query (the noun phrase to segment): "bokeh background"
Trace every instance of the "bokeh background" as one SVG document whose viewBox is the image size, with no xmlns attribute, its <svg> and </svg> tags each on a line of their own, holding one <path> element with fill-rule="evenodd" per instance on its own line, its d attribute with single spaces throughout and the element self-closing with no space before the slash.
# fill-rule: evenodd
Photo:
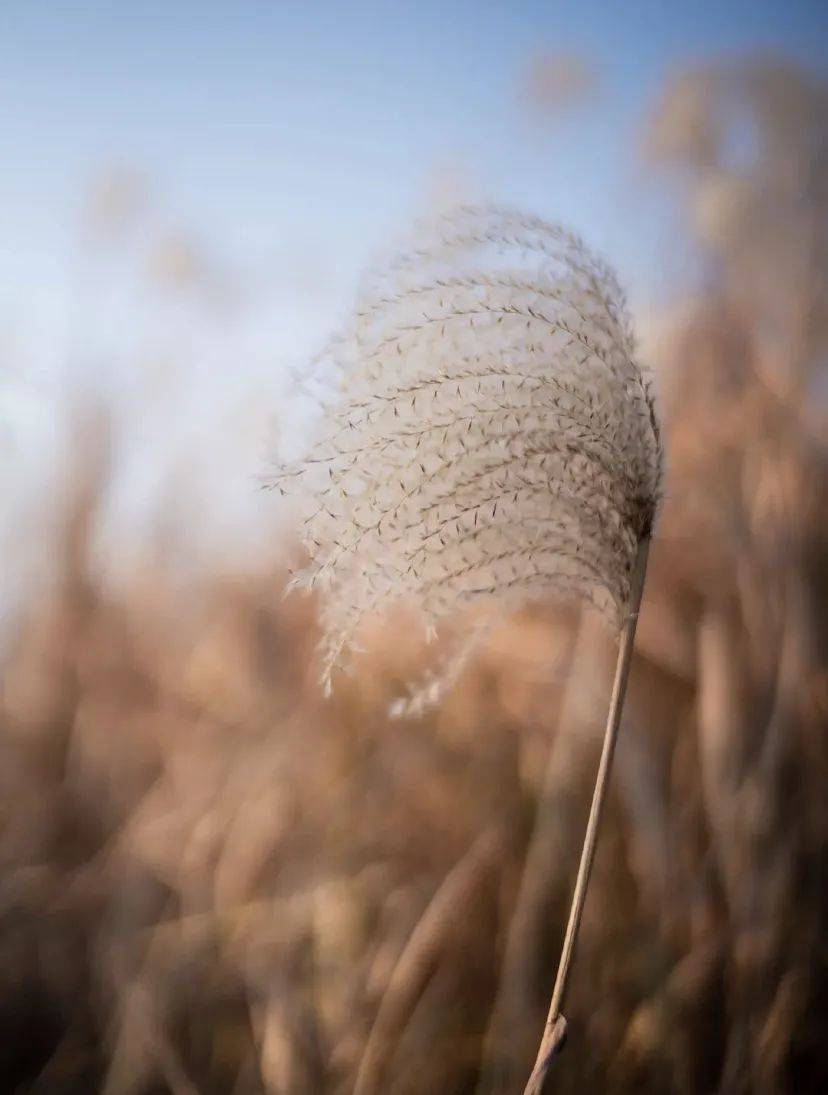
<svg viewBox="0 0 828 1095">
<path fill-rule="evenodd" d="M 545 1016 L 596 763 L 614 649 L 599 625 L 570 606 L 543 603 L 502 624 L 436 715 L 389 722 L 386 707 L 424 657 L 402 618 L 371 631 L 358 670 L 325 702 L 314 675 L 315 603 L 279 595 L 296 552 L 291 510 L 258 485 L 292 420 L 291 377 L 347 311 L 362 266 L 411 219 L 462 201 L 503 200 L 575 227 L 620 270 L 660 390 L 669 443 L 668 477 L 622 738 L 566 1010 L 571 1034 L 555 1075 L 560 1092 L 800 1093 L 828 1091 L 828 180 L 828 12 L 820 2 L 434 3 L 143 2 L 5 0 L 0 9 L 0 673 L 0 1091 L 124 1095 L 370 1092 L 501 1095 L 523 1089 Z"/>
</svg>

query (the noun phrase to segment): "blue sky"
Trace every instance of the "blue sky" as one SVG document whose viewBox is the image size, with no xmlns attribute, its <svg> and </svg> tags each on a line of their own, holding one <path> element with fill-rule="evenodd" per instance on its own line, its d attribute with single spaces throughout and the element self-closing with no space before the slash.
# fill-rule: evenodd
<svg viewBox="0 0 828 1095">
<path fill-rule="evenodd" d="M 85 382 L 122 393 L 131 415 L 125 417 L 124 483 L 117 506 L 142 507 L 165 490 L 171 459 L 206 482 L 204 498 L 214 499 L 222 474 L 228 496 L 251 508 L 252 410 L 265 422 L 273 396 L 267 386 L 287 359 L 294 360 L 319 343 L 344 306 L 361 267 L 386 239 L 439 194 L 494 199 L 569 223 L 616 265 L 642 311 L 681 274 L 683 260 L 668 195 L 637 161 L 641 127 L 664 80 L 684 64 L 721 54 L 768 50 L 818 69 L 828 55 L 828 3 L 797 0 L 579 3 L 420 1 L 387 3 L 297 3 L 276 0 L 0 0 L 0 354 L 16 380 L 1 402 L 25 423 L 40 422 L 41 435 L 80 374 Z M 141 229 L 147 238 L 163 224 L 205 240 L 218 265 L 235 272 L 251 300 L 231 316 L 208 301 L 176 308 L 145 288 L 132 266 L 134 251 L 96 265 L 83 250 L 80 213 L 92 180 L 113 164 L 144 172 L 153 193 L 154 220 Z M 581 58 L 594 72 L 599 85 L 592 96 L 552 118 L 530 110 L 524 90 L 532 60 L 542 53 Z M 229 451 L 241 453 L 245 481 L 226 478 Z M 204 505 L 235 525 L 238 505 Z M 42 452 L 36 427 L 18 452 Z M 14 471 L 28 498 L 32 478 Z"/>
<path fill-rule="evenodd" d="M 284 3 L 277 0 L 143 0 L 139 2 L 5 0 L 0 8 L 0 217 L 1 279 L 62 283 L 80 196 L 93 173 L 109 162 L 133 163 L 146 171 L 182 220 L 205 229 L 228 255 L 267 257 L 303 248 L 317 249 L 336 270 L 351 271 L 391 226 L 406 218 L 436 177 L 457 175 L 479 194 L 511 200 L 571 222 L 638 280 L 647 281 L 654 228 L 636 202 L 641 183 L 634 165 L 634 138 L 654 94 L 677 64 L 715 52 L 770 48 L 817 66 L 828 51 L 828 5 L 802 2 L 678 3 L 528 3 L 510 2 Z M 520 95 L 527 65 L 539 49 L 578 55 L 596 68 L 603 86 L 591 108 L 544 126 L 529 117 Z"/>
</svg>

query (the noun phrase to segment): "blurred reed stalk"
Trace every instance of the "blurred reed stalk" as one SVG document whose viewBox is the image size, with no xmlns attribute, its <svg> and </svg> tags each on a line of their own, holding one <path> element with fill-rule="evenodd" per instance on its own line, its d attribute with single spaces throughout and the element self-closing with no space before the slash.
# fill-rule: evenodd
<svg viewBox="0 0 828 1095">
<path fill-rule="evenodd" d="M 643 538 L 639 544 L 630 594 L 630 608 L 622 629 L 614 679 L 602 749 L 565 936 L 546 1023 L 535 1064 L 525 1090 L 525 1095 L 543 1095 L 554 1058 L 565 1042 L 567 1025 L 561 1010 L 573 958 L 597 844 L 598 832 L 607 792 L 615 748 L 619 732 L 630 669 L 640 606 L 644 588 L 650 538 Z"/>
</svg>

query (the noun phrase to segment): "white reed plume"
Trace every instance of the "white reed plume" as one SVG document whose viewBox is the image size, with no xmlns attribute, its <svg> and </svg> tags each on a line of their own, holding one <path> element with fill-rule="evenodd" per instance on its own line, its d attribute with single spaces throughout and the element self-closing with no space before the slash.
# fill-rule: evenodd
<svg viewBox="0 0 828 1095">
<path fill-rule="evenodd" d="M 560 1010 L 586 894 L 620 721 L 662 472 L 661 440 L 649 380 L 639 364 L 622 291 L 613 273 L 571 233 L 531 216 L 498 207 L 460 209 L 429 224 L 367 280 L 351 328 L 330 343 L 309 383 L 330 384 L 320 437 L 306 457 L 277 476 L 279 489 L 300 485 L 311 506 L 304 537 L 312 560 L 298 583 L 323 589 L 323 677 L 325 685 L 364 618 L 403 598 L 417 602 L 430 625 L 459 606 L 482 598 L 515 602 L 564 591 L 596 604 L 621 628 L 620 649 L 604 744 L 565 940 L 544 1036 L 526 1093 L 541 1095 L 567 1026 Z M 435 700 L 460 669 L 469 647 L 467 641 L 435 680 L 419 689 L 401 711 Z"/>
<path fill-rule="evenodd" d="M 326 686 L 364 618 L 404 599 L 417 603 L 430 626 L 459 606 L 483 597 L 538 598 L 556 591 L 574 592 L 621 622 L 628 610 L 636 548 L 651 528 L 661 475 L 660 443 L 649 382 L 634 358 L 634 342 L 620 287 L 611 271 L 572 234 L 538 219 L 502 208 L 462 208 L 429 224 L 367 280 L 351 328 L 334 341 L 318 363 L 315 378 L 330 387 L 321 436 L 306 457 L 275 478 L 280 489 L 298 485 L 311 506 L 303 531 L 312 562 L 296 582 L 324 590 L 322 675 Z M 417 698 L 437 699 L 436 681 Z M 452 661 L 462 665 L 462 649 Z"/>
</svg>

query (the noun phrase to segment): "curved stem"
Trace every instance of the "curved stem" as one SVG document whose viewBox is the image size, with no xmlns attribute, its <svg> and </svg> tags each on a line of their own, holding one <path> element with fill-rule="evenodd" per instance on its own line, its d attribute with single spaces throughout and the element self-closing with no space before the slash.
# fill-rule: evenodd
<svg viewBox="0 0 828 1095">
<path fill-rule="evenodd" d="M 630 609 L 621 633 L 618 656 L 601 757 L 567 926 L 554 988 L 544 1032 L 533 1071 L 523 1095 L 542 1095 L 553 1058 L 562 1045 L 566 1030 L 566 1022 L 560 1012 L 575 948 L 597 843 L 598 830 L 608 787 L 610 772 L 623 709 L 646 570 L 650 539 L 645 538 L 639 544 L 630 591 Z"/>
</svg>

